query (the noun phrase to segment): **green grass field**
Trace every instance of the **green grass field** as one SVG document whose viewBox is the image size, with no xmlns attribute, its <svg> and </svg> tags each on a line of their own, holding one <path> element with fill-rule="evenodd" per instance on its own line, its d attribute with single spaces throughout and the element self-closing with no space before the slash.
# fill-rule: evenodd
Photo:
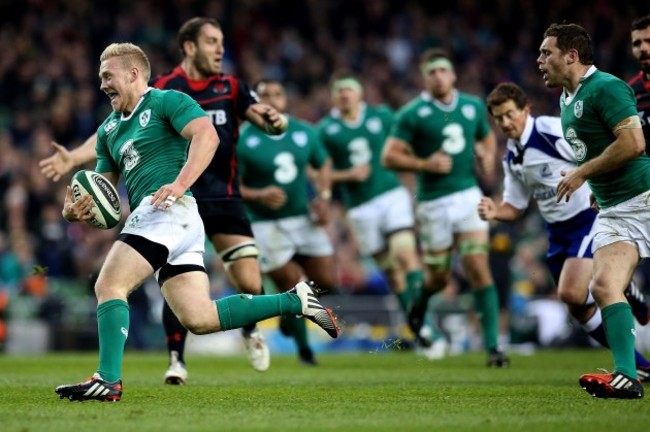
<svg viewBox="0 0 650 432">
<path fill-rule="evenodd" d="M 321 355 L 318 368 L 300 367 L 294 357 L 274 356 L 270 370 L 265 373 L 254 372 L 243 357 L 227 358 L 189 357 L 190 384 L 181 387 L 163 386 L 161 378 L 167 363 L 164 354 L 126 354 L 124 380 L 125 393 L 120 403 L 76 402 L 60 400 L 53 390 L 56 385 L 79 381 L 92 373 L 96 365 L 96 353 L 53 355 L 39 357 L 0 357 L 0 431 L 298 431 L 327 430 L 350 431 L 565 431 L 639 431 L 648 429 L 650 421 L 650 397 L 636 401 L 601 400 L 590 397 L 576 384 L 579 374 L 612 364 L 607 352 L 595 350 L 581 351 L 545 351 L 529 357 L 513 356 L 513 367 L 503 370 L 486 369 L 482 353 L 458 356 L 431 363 L 409 352 Z"/>
</svg>

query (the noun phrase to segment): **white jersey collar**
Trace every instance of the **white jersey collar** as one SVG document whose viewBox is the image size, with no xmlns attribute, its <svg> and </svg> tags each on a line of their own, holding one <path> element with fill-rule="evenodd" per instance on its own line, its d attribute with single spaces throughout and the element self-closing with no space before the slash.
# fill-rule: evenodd
<svg viewBox="0 0 650 432">
<path fill-rule="evenodd" d="M 363 122 L 365 120 L 367 105 L 365 102 L 361 102 L 360 107 L 356 121 L 348 121 L 343 118 L 341 113 L 338 108 L 333 108 L 330 112 L 331 116 L 339 120 L 344 123 L 347 127 L 352 128 L 356 128 L 360 126 Z"/>
<path fill-rule="evenodd" d="M 123 112 L 121 115 L 121 121 L 127 121 L 132 118 L 133 115 L 136 111 L 139 106 L 142 102 L 144 98 L 145 95 L 153 89 L 152 87 L 148 87 L 143 94 L 132 111 L 128 116 L 124 116 Z"/>
<path fill-rule="evenodd" d="M 438 108 L 443 111 L 448 112 L 455 110 L 458 104 L 459 95 L 457 90 L 453 88 L 452 93 L 452 99 L 451 103 L 447 104 L 442 102 L 434 97 L 427 91 L 422 91 L 420 96 L 424 101 L 432 103 Z"/>
<path fill-rule="evenodd" d="M 563 89 L 564 97 L 564 102 L 566 106 L 568 106 L 581 88 L 582 86 L 582 82 L 586 79 L 592 75 L 598 70 L 596 66 L 592 65 L 587 71 L 584 76 L 580 78 L 580 82 L 573 94 L 569 93 L 566 88 Z"/>
</svg>

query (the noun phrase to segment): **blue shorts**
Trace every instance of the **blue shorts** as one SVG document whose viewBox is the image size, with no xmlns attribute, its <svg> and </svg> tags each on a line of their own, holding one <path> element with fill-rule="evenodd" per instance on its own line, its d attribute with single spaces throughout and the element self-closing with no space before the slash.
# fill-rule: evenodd
<svg viewBox="0 0 650 432">
<path fill-rule="evenodd" d="M 548 231 L 549 246 L 546 258 L 549 270 L 556 284 L 559 284 L 559 279 L 565 260 L 569 258 L 593 258 L 592 247 L 593 238 L 595 235 L 595 229 L 594 227 L 597 214 L 591 209 L 587 209 L 568 220 L 545 225 Z"/>
</svg>

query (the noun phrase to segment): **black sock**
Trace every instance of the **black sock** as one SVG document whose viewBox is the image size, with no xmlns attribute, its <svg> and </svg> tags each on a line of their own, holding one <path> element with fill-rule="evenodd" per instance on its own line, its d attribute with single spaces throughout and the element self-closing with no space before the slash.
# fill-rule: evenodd
<svg viewBox="0 0 650 432">
<path fill-rule="evenodd" d="M 171 355 L 171 351 L 176 351 L 178 354 L 178 361 L 184 363 L 184 357 L 185 339 L 186 341 L 188 331 L 183 326 L 178 319 L 165 300 L 163 308 L 162 319 L 166 337 L 165 339 L 168 351 Z"/>
</svg>

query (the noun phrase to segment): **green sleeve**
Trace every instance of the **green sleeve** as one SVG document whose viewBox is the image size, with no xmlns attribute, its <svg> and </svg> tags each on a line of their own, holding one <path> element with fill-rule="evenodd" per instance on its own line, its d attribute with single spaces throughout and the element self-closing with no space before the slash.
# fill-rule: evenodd
<svg viewBox="0 0 650 432">
<path fill-rule="evenodd" d="M 114 172 L 116 173 L 119 172 L 119 168 L 111 156 L 108 149 L 106 139 L 106 135 L 103 130 L 103 123 L 98 130 L 97 134 L 96 151 L 96 166 L 95 171 L 99 173 Z"/>
<path fill-rule="evenodd" d="M 476 136 L 476 140 L 482 140 L 488 136 L 491 130 L 491 128 L 488 117 L 488 112 L 485 104 L 479 101 L 477 105 L 478 124 Z"/>
<path fill-rule="evenodd" d="M 320 168 L 325 163 L 329 156 L 321 140 L 319 135 L 313 127 L 308 127 L 306 131 L 308 135 L 308 141 L 311 143 L 312 149 L 310 157 L 310 165 L 316 168 Z"/>
<path fill-rule="evenodd" d="M 600 87 L 598 97 L 599 102 L 595 108 L 600 111 L 601 117 L 605 122 L 611 131 L 615 126 L 625 119 L 634 116 L 638 114 L 634 92 L 625 82 L 619 79 L 615 79 L 610 81 L 607 85 Z"/>
<path fill-rule="evenodd" d="M 397 115 L 394 123 L 391 128 L 389 136 L 397 138 L 402 140 L 412 145 L 414 138 L 414 128 L 411 119 L 409 115 L 409 111 L 404 110 L 400 110 Z"/>
<path fill-rule="evenodd" d="M 382 120 L 383 121 L 385 126 L 385 130 L 390 131 L 392 127 L 395 123 L 395 114 L 391 108 L 387 106 L 383 105 L 380 108 L 380 112 Z"/>
<path fill-rule="evenodd" d="M 176 131 L 180 133 L 187 124 L 193 120 L 200 117 L 207 116 L 205 112 L 194 99 L 184 93 L 173 90 L 165 91 L 162 101 L 162 112 L 168 119 Z"/>
</svg>

